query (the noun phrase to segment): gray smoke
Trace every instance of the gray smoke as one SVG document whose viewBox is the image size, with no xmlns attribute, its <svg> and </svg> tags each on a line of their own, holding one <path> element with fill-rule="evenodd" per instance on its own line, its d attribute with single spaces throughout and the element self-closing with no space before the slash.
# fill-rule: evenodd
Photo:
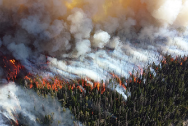
<svg viewBox="0 0 188 126">
<path fill-rule="evenodd" d="M 35 64 L 38 64 L 45 61 L 44 55 L 48 55 L 49 67 L 50 71 L 63 77 L 73 78 L 84 77 L 88 77 L 96 81 L 105 80 L 109 79 L 111 76 L 110 72 L 120 76 L 128 77 L 130 72 L 134 69 L 139 70 L 140 74 L 142 72 L 139 67 L 143 68 L 149 63 L 155 62 L 157 65 L 162 58 L 161 52 L 170 54 L 174 57 L 179 55 L 183 56 L 188 54 L 188 0 L 113 0 L 60 0 L 15 0 L 0 0 L 0 51 L 5 55 L 11 55 L 16 59 L 21 61 L 29 71 L 35 73 L 29 65 L 28 60 L 32 59 Z M 114 90 L 118 90 L 122 95 L 124 91 L 119 87 Z M 4 68 L 0 68 L 0 77 L 3 73 Z"/>
<path fill-rule="evenodd" d="M 50 69 L 57 70 L 65 76 L 89 77 L 97 81 L 108 78 L 110 72 L 114 72 L 119 75 L 125 76 L 129 76 L 129 72 L 132 68 L 137 69 L 137 65 L 142 67 L 149 62 L 157 62 L 154 57 L 158 57 L 161 55 L 158 52 L 168 53 L 174 56 L 187 54 L 187 31 L 188 19 L 186 15 L 187 12 L 188 0 L 162 0 L 158 1 L 140 0 L 127 1 L 127 2 L 119 0 L 113 2 L 104 0 L 88 1 L 83 0 L 79 1 L 59 0 L 48 0 L 44 1 L 38 0 L 17 0 L 16 4 L 11 4 L 14 2 L 10 0 L 9 1 L 1 0 L 0 10 L 0 51 L 4 54 L 8 54 L 13 55 L 15 59 L 22 61 L 22 63 L 27 63 L 27 59 L 32 59 L 36 64 L 44 61 L 37 59 L 43 55 L 47 55 L 49 60 L 51 63 Z M 60 63 L 51 62 L 52 58 L 57 58 L 56 62 L 63 62 L 64 68 L 57 66 Z M 137 1 L 137 5 L 132 4 Z M 115 51 L 108 51 L 108 49 L 113 50 Z"/>
</svg>

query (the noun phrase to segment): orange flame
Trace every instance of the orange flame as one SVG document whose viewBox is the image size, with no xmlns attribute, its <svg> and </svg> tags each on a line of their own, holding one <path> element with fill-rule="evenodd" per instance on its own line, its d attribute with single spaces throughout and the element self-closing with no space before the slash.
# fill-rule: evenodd
<svg viewBox="0 0 188 126">
<path fill-rule="evenodd" d="M 166 64 L 166 60 L 163 60 L 162 63 Z"/>
<path fill-rule="evenodd" d="M 123 85 L 121 80 L 117 75 L 113 74 L 112 73 L 113 77 L 117 78 L 117 79 L 119 83 L 119 85 L 125 89 L 126 89 L 126 86 L 124 84 Z M 130 75 L 132 75 L 131 72 L 130 73 L 129 71 Z M 131 82 L 133 81 L 131 80 L 130 80 Z M 126 82 L 127 84 L 127 79 Z M 136 81 L 136 80 L 135 79 L 135 81 Z"/>
<path fill-rule="evenodd" d="M 13 59 L 12 60 L 8 60 L 13 64 L 15 64 L 15 60 Z"/>
<path fill-rule="evenodd" d="M 6 70 L 8 70 L 7 78 L 8 82 L 10 80 L 14 81 L 17 77 L 18 74 L 22 68 L 21 64 L 18 63 L 18 61 L 17 63 L 15 59 L 7 60 L 7 58 L 5 57 L 3 58 L 4 66 L 5 68 L 9 68 L 8 67 L 10 68 Z"/>
<path fill-rule="evenodd" d="M 99 92 L 100 83 L 99 82 L 95 82 L 94 84 L 94 88 L 96 88 L 96 86 Z"/>
<path fill-rule="evenodd" d="M 63 85 L 63 84 L 68 84 L 68 85 L 68 89 L 72 89 L 72 90 L 76 89 L 76 88 L 80 90 L 80 92 L 83 92 L 83 88 L 85 89 L 84 87 L 89 86 L 91 86 L 91 90 L 94 90 L 92 89 L 97 88 L 98 92 L 100 90 L 102 95 L 104 93 L 106 89 L 105 88 L 105 83 L 102 84 L 102 87 L 99 82 L 95 82 L 94 81 L 93 86 L 91 84 L 87 83 L 87 80 L 82 79 L 80 80 L 82 85 L 80 85 L 80 86 L 75 84 L 69 85 L 68 82 L 61 80 L 57 78 L 53 79 L 54 78 L 38 78 L 32 79 L 31 77 L 27 76 L 25 76 L 24 79 L 28 80 L 30 84 L 29 87 L 29 88 L 33 88 L 33 83 L 35 83 L 37 88 L 41 89 L 48 88 L 46 89 L 51 89 L 55 91 L 57 91 L 61 89 L 62 89 Z M 119 83 L 119 84 L 122 88 L 126 89 L 126 86 L 124 84 L 123 85 L 121 80 L 117 75 L 113 74 L 111 74 L 115 77 L 113 78 L 116 78 Z M 136 78 L 134 80 L 135 83 L 137 81 L 139 84 L 140 82 L 139 80 L 135 80 Z M 83 87 L 82 89 L 81 86 Z M 127 80 L 126 81 L 127 83 Z"/>
<path fill-rule="evenodd" d="M 173 57 L 172 59 L 171 57 L 170 61 L 174 61 Z M 176 59 L 177 61 L 177 58 Z"/>
<path fill-rule="evenodd" d="M 184 57 L 184 61 L 188 60 L 187 59 L 187 57 Z"/>
<path fill-rule="evenodd" d="M 30 84 L 30 88 L 34 87 L 33 86 L 33 84 Z"/>
<path fill-rule="evenodd" d="M 121 86 L 125 89 L 126 89 L 126 86 L 124 85 Z"/>
<path fill-rule="evenodd" d="M 57 91 L 59 90 L 57 89 L 62 89 L 63 85 L 62 87 L 63 81 L 60 80 L 56 78 L 55 79 L 53 82 L 53 84 L 50 84 L 50 83 L 47 78 L 40 79 L 36 80 L 37 79 L 31 79 L 30 77 L 26 76 L 23 78 L 27 80 L 32 84 L 30 84 L 30 88 L 34 87 L 33 86 L 33 83 L 35 83 L 37 88 L 41 89 L 44 88 L 51 89 Z"/>
<path fill-rule="evenodd" d="M 77 86 L 77 90 L 78 88 L 82 93 L 83 91 L 80 86 Z"/>
<path fill-rule="evenodd" d="M 16 118 L 16 126 L 19 126 L 18 120 Z"/>
</svg>

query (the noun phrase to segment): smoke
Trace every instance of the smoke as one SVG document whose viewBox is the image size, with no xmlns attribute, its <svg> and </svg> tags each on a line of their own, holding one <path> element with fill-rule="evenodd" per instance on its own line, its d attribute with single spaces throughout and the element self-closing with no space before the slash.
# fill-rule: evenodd
<svg viewBox="0 0 188 126">
<path fill-rule="evenodd" d="M 9 126 L 11 124 L 8 119 L 1 114 L 0 115 L 0 122 L 1 126 Z"/>
<path fill-rule="evenodd" d="M 83 40 L 81 41 L 76 43 L 76 47 L 77 51 L 78 51 L 77 56 L 84 55 L 86 53 L 91 51 L 90 47 L 91 47 L 90 41 L 88 40 Z M 84 47 L 84 51 L 83 49 Z"/>
<path fill-rule="evenodd" d="M 91 32 L 93 27 L 92 24 L 92 20 L 88 18 L 86 14 L 84 13 L 82 9 L 73 9 L 72 12 L 74 14 L 69 15 L 67 18 L 67 20 L 71 22 L 70 29 L 70 33 L 73 34 L 74 34 L 75 39 L 81 40 L 79 39 L 85 39 L 83 38 L 88 39 L 90 36 L 90 32 Z"/>
<path fill-rule="evenodd" d="M 0 52 L 3 55 L 10 55 L 21 62 L 31 73 L 37 72 L 30 67 L 30 60 L 36 64 L 43 62 L 46 62 L 46 55 L 49 62 L 48 68 L 51 72 L 62 76 L 68 78 L 88 77 L 96 81 L 105 80 L 109 79 L 111 76 L 110 72 L 120 76 L 128 77 L 132 69 L 138 70 L 144 67 L 149 63 L 155 62 L 157 65 L 162 58 L 161 52 L 170 54 L 174 57 L 179 55 L 183 56 L 188 54 L 188 0 L 114 0 L 47 0 L 43 1 L 39 0 L 16 0 L 16 2 L 12 0 L 0 0 Z M 0 77 L 4 74 L 6 68 L 0 68 Z M 114 90 L 118 90 L 122 95 L 124 91 L 121 87 Z M 26 115 L 32 120 L 32 116 Z M 16 89 L 10 89 L 14 91 Z M 123 95 L 125 99 L 127 97 Z M 30 115 L 34 115 L 32 112 Z M 21 90 L 23 94 L 25 93 Z"/>
<path fill-rule="evenodd" d="M 51 96 L 47 96 L 47 98 L 45 98 L 41 96 L 39 96 L 34 92 L 30 90 L 21 88 L 21 87 L 15 85 L 15 83 L 10 83 L 8 84 L 0 87 L 0 109 L 1 107 L 0 116 L 0 124 L 3 124 L 2 115 L 6 117 L 7 119 L 16 121 L 17 120 L 23 124 L 21 125 L 27 125 L 31 126 L 35 125 L 36 126 L 41 126 L 46 124 L 41 124 L 44 120 L 45 116 L 50 115 L 51 115 L 52 119 L 52 121 L 51 125 L 63 125 L 70 126 L 74 125 L 73 122 L 72 116 L 73 116 L 68 109 L 63 110 L 59 102 L 55 98 L 51 98 Z"/>
<path fill-rule="evenodd" d="M 102 31 L 98 31 L 94 34 L 93 39 L 93 46 L 95 47 L 104 48 L 104 44 L 105 46 L 108 41 L 109 43 L 110 38 L 110 35 L 106 32 Z"/>
</svg>

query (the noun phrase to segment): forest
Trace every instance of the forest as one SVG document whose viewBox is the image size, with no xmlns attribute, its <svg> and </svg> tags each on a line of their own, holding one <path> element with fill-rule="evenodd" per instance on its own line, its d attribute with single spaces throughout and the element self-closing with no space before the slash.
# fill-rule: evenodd
<svg viewBox="0 0 188 126">
<path fill-rule="evenodd" d="M 67 81 L 57 77 L 46 80 L 39 76 L 25 78 L 19 81 L 22 85 L 27 88 L 31 88 L 37 92 L 40 96 L 47 97 L 50 93 L 50 96 L 58 99 L 62 106 L 62 108 L 69 108 L 75 117 L 75 125 L 77 120 L 81 121 L 83 125 L 92 126 L 167 126 L 171 124 L 180 125 L 187 119 L 188 115 L 188 61 L 186 56 L 182 57 L 176 57 L 174 60 L 171 55 L 167 55 L 165 54 L 163 59 L 158 66 L 154 63 L 149 65 L 144 69 L 142 74 L 131 74 L 129 78 L 119 77 L 115 76 L 110 79 L 108 83 L 119 83 L 122 87 L 126 88 L 126 95 L 129 91 L 131 95 L 125 100 L 122 95 L 113 90 L 109 88 L 105 88 L 109 84 L 105 84 L 101 81 L 100 83 L 96 83 L 92 80 L 90 80 L 95 85 L 91 86 L 86 80 L 82 79 Z M 44 118 L 38 117 L 36 121 L 40 122 L 42 124 L 51 126 L 50 125 L 52 121 L 50 117 L 54 115 L 52 114 L 44 116 Z M 27 124 L 23 124 L 22 125 L 20 121 L 19 124 L 23 126 L 27 126 Z M 19 118 L 23 118 L 20 114 Z"/>
</svg>

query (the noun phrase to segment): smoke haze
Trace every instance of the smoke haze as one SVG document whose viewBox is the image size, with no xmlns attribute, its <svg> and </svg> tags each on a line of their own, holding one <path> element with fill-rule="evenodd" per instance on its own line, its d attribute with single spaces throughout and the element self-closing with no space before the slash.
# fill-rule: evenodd
<svg viewBox="0 0 188 126">
<path fill-rule="evenodd" d="M 15 85 L 15 83 L 10 83 L 7 85 L 1 86 L 0 91 L 0 107 L 1 109 L 0 114 L 2 114 L 8 119 L 14 120 L 16 123 L 16 119 L 17 120 L 23 124 L 21 125 L 38 126 L 46 125 L 38 123 L 36 118 L 41 119 L 48 115 L 52 116 L 53 123 L 52 121 L 51 125 L 63 125 L 70 126 L 74 125 L 72 117 L 73 116 L 68 109 L 63 110 L 60 104 L 57 99 L 51 98 L 51 95 L 46 98 L 38 96 L 36 93 L 30 90 L 27 90 Z M 4 118 L 3 120 L 1 115 L 0 116 L 0 124 L 1 124 L 5 123 Z"/>
<path fill-rule="evenodd" d="M 128 76 L 128 71 L 138 66 L 142 66 L 149 61 L 153 61 L 157 62 L 153 56 L 158 57 L 160 56 L 159 52 L 169 53 L 175 56 L 187 54 L 187 32 L 188 18 L 187 14 L 188 10 L 188 0 L 156 0 L 152 1 L 148 0 L 130 0 L 126 1 L 120 0 L 115 1 L 111 0 L 102 0 L 90 1 L 82 0 L 78 1 L 74 0 L 48 0 L 44 1 L 38 0 L 17 0 L 16 3 L 12 1 L 1 0 L 0 5 L 1 12 L 0 13 L 1 24 L 0 37 L 0 51 L 4 54 L 8 54 L 13 55 L 16 59 L 26 63 L 28 59 L 33 59 L 35 63 L 39 63 L 38 57 L 42 55 L 47 55 L 50 61 L 50 57 L 57 58 L 57 62 L 52 61 L 51 64 L 53 67 L 58 68 L 58 62 L 64 62 L 64 68 L 57 69 L 71 74 L 75 74 L 78 76 L 87 76 L 97 81 L 107 78 L 109 72 L 114 72 L 119 75 Z M 90 76 L 90 71 L 92 71 Z"/>
<path fill-rule="evenodd" d="M 67 78 L 88 77 L 96 81 L 105 80 L 111 77 L 110 73 L 114 73 L 119 76 L 129 77 L 129 72 L 135 69 L 142 73 L 141 69 L 149 63 L 155 62 L 157 65 L 163 57 L 160 53 L 167 53 L 172 55 L 173 57 L 187 55 L 188 51 L 188 0 L 102 0 L 29 0 L 0 0 L 0 55 L 10 55 L 21 62 L 31 73 L 37 71 L 30 67 L 31 61 L 37 64 L 49 62 L 48 67 L 51 73 L 60 75 Z M 32 108 L 27 108 L 35 105 L 32 101 L 31 105 L 25 105 L 30 96 L 23 90 L 13 84 L 7 86 L 1 88 L 2 92 L 0 96 L 7 104 L 4 115 L 8 118 L 15 119 L 10 113 L 15 110 L 19 111 L 21 106 L 24 110 L 22 114 L 27 116 L 31 120 L 31 124 L 39 113 L 32 113 Z M 8 92 L 4 92 L 11 89 L 13 93 L 15 100 L 7 99 Z M 120 86 L 115 89 L 126 98 L 124 91 Z M 4 75 L 5 69 L 2 65 L 0 68 L 0 78 Z M 16 98 L 16 96 L 20 96 L 20 91 L 25 98 Z M 5 104 L 1 101 L 0 106 L 5 108 Z M 57 111 L 53 107 L 50 112 Z M 44 115 L 48 113 L 38 111 Z M 11 106 L 7 101 L 12 102 Z M 25 109 L 31 110 L 30 113 Z"/>
</svg>

